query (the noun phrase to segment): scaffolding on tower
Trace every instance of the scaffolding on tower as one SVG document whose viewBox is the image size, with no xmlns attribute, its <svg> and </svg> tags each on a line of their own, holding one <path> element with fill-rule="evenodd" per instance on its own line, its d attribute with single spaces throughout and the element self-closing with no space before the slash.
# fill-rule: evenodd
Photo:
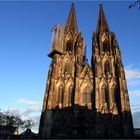
<svg viewBox="0 0 140 140">
<path fill-rule="evenodd" d="M 52 32 L 52 40 L 50 53 L 47 55 L 52 58 L 55 53 L 57 53 L 62 54 L 63 52 L 63 48 L 64 34 L 64 27 L 62 25 L 58 24 L 57 24 L 53 27 Z"/>
</svg>

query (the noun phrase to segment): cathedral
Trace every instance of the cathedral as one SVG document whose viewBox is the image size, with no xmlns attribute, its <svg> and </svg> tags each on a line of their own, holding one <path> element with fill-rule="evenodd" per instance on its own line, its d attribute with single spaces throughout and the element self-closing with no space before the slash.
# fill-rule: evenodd
<svg viewBox="0 0 140 140">
<path fill-rule="evenodd" d="M 121 53 L 114 33 L 110 31 L 105 14 L 101 3 L 100 6 L 96 30 L 93 34 L 92 39 L 92 50 L 91 65 L 89 65 L 86 56 L 86 47 L 84 39 L 81 32 L 79 32 L 76 17 L 75 7 L 72 2 L 71 10 L 64 28 L 61 24 L 56 24 L 52 30 L 52 43 L 51 50 L 48 56 L 52 58 L 48 74 L 48 78 L 46 82 L 46 89 L 44 97 L 42 112 L 40 120 L 39 132 L 40 138 L 109 138 L 131 138 L 133 135 L 133 126 L 131 113 L 128 93 L 124 69 L 121 58 Z"/>
</svg>

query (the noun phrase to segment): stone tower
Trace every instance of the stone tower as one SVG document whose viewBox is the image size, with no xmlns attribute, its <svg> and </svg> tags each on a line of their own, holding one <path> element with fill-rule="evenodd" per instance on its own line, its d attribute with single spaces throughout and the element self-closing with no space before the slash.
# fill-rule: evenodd
<svg viewBox="0 0 140 140">
<path fill-rule="evenodd" d="M 93 76 L 92 71 L 86 59 L 85 52 L 85 43 L 81 33 L 78 29 L 74 4 L 72 4 L 69 16 L 67 21 L 65 27 L 64 27 L 59 24 L 56 25 L 53 30 L 53 35 L 51 51 L 49 55 L 52 59 L 48 75 L 48 79 L 46 83 L 46 89 L 43 103 L 42 116 L 41 114 L 40 128 L 39 132 L 42 137 L 55 138 L 59 138 L 59 135 L 68 135 L 69 132 L 72 137 L 74 132 L 70 131 L 73 129 L 72 120 L 74 124 L 74 117 L 76 118 L 77 111 L 73 113 L 75 105 L 84 107 L 84 106 L 90 109 L 92 108 L 91 97 L 93 89 Z M 64 126 L 61 128 L 57 125 Z M 65 119 L 65 127 L 63 122 Z M 79 127 L 79 123 L 75 122 Z M 68 130 L 68 125 L 70 125 Z"/>
<path fill-rule="evenodd" d="M 58 24 L 54 27 L 55 33 L 54 33 L 51 51 L 49 55 L 52 59 L 52 61 L 48 75 L 48 79 L 47 82 L 45 95 L 43 105 L 43 112 L 47 109 L 55 109 L 56 107 L 63 108 L 71 106 L 75 104 L 82 105 L 88 104 L 91 108 L 91 104 L 86 100 L 84 104 L 83 104 L 80 93 L 84 91 L 86 95 L 87 91 L 90 95 L 92 92 L 93 86 L 92 79 L 93 81 L 93 76 L 90 67 L 86 61 L 85 60 L 85 43 L 81 33 L 78 30 L 75 11 L 74 4 L 72 4 L 71 10 L 68 19 L 64 28 L 59 24 Z M 82 89 L 79 87 L 83 87 Z M 88 97 L 89 99 L 90 101 L 90 97 Z M 55 35 L 55 40 L 54 38 Z"/>
<path fill-rule="evenodd" d="M 103 133 L 105 133 L 105 135 L 118 136 L 122 136 L 127 137 L 132 136 L 133 132 L 133 127 L 131 115 L 130 106 L 126 81 L 123 65 L 121 59 L 121 55 L 119 47 L 114 33 L 110 32 L 109 28 L 103 9 L 102 5 L 100 3 L 100 7 L 98 21 L 96 31 L 93 35 L 92 42 L 92 67 L 94 75 L 94 88 L 95 100 L 96 120 L 95 127 L 96 132 L 100 135 L 104 135 Z"/>
<path fill-rule="evenodd" d="M 109 138 L 128 137 L 132 136 L 133 132 L 133 127 L 130 108 L 125 76 L 123 66 L 121 60 L 121 56 L 119 48 L 114 33 L 109 31 L 109 29 L 105 15 L 101 4 L 100 7 L 98 22 L 96 31 L 93 35 L 92 42 L 92 53 L 91 68 L 87 61 L 85 52 L 86 46 L 81 32 L 79 32 L 76 19 L 76 14 L 74 5 L 72 2 L 70 13 L 67 21 L 65 27 L 59 24 L 54 27 L 52 31 L 53 36 L 52 39 L 52 45 L 51 50 L 48 56 L 52 58 L 52 60 L 48 74 L 48 78 L 46 82 L 46 89 L 43 103 L 43 107 L 40 121 L 39 134 L 41 138 L 105 138 L 105 137 Z"/>
</svg>

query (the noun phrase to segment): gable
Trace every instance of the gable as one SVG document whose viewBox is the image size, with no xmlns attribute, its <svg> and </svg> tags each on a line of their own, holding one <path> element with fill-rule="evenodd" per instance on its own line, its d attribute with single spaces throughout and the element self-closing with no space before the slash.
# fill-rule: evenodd
<svg viewBox="0 0 140 140">
<path fill-rule="evenodd" d="M 92 86 L 93 82 L 89 77 L 87 74 L 84 79 L 84 80 L 81 81 L 80 86 L 81 88 L 82 86 L 85 87 L 82 85 L 87 85 L 87 84 Z"/>
<path fill-rule="evenodd" d="M 90 67 L 88 63 L 87 62 L 85 66 L 84 66 L 80 75 L 80 79 L 81 77 L 83 79 L 87 74 L 92 80 L 93 78 L 93 74 Z"/>
</svg>

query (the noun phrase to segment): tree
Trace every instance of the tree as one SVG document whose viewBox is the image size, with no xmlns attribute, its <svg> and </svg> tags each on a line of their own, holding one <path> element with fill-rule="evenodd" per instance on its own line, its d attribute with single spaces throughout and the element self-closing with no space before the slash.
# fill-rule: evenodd
<svg viewBox="0 0 140 140">
<path fill-rule="evenodd" d="M 129 5 L 129 8 L 138 7 L 139 11 L 140 9 L 140 0 L 136 0 L 136 1 Z"/>
<path fill-rule="evenodd" d="M 4 115 L 1 111 L 0 113 L 0 124 L 1 126 L 4 122 L 3 117 L 4 119 Z"/>
<path fill-rule="evenodd" d="M 18 114 L 15 114 L 11 112 L 8 110 L 4 112 L 0 112 L 0 125 L 9 127 L 13 127 L 20 128 L 24 123 L 24 122 Z"/>
<path fill-rule="evenodd" d="M 27 129 L 31 129 L 35 124 L 35 122 L 30 118 L 25 120 L 24 121 L 24 122 L 22 126 L 22 129 L 26 130 Z"/>
<path fill-rule="evenodd" d="M 16 113 L 11 112 L 8 110 L 4 112 L 0 112 L 0 125 L 2 126 L 6 126 L 8 128 L 15 127 L 22 130 L 29 129 L 31 129 L 35 124 L 34 122 L 31 118 L 24 120 L 20 118 L 22 117 L 18 114 L 14 114 Z"/>
</svg>

